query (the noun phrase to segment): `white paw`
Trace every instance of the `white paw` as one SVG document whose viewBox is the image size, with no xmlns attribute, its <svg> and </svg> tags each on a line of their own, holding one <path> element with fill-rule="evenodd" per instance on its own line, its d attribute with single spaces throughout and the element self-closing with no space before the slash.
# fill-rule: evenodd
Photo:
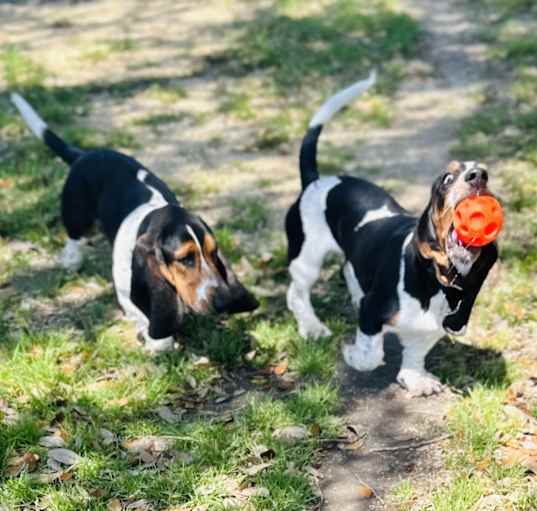
<svg viewBox="0 0 537 511">
<path fill-rule="evenodd" d="M 384 353 L 382 343 L 376 343 L 372 345 L 356 344 L 344 344 L 342 348 L 343 357 L 347 365 L 358 371 L 371 371 L 383 364 Z"/>
<path fill-rule="evenodd" d="M 417 397 L 420 396 L 428 396 L 442 392 L 443 386 L 441 382 L 433 375 L 425 370 L 405 369 L 401 369 L 397 377 L 398 383 L 408 390 L 411 396 Z"/>
<path fill-rule="evenodd" d="M 173 337 L 169 337 L 161 339 L 151 339 L 148 335 L 144 335 L 144 342 L 145 340 L 144 349 L 145 352 L 151 355 L 156 355 L 162 353 L 169 352 L 174 350 L 174 341 Z"/>
<path fill-rule="evenodd" d="M 307 323 L 303 322 L 299 323 L 299 331 L 300 335 L 304 338 L 317 339 L 324 337 L 328 337 L 332 335 L 331 331 L 328 327 L 318 320 L 314 321 L 311 321 Z"/>
<path fill-rule="evenodd" d="M 446 332 L 451 335 L 454 336 L 461 336 L 465 335 L 467 329 L 467 325 L 464 325 L 460 330 L 456 331 L 452 330 L 449 328 L 445 327 Z"/>
<path fill-rule="evenodd" d="M 71 272 L 75 272 L 79 270 L 82 265 L 84 253 L 83 255 L 82 241 L 68 239 L 65 245 L 60 259 L 60 263 L 63 268 Z"/>
</svg>

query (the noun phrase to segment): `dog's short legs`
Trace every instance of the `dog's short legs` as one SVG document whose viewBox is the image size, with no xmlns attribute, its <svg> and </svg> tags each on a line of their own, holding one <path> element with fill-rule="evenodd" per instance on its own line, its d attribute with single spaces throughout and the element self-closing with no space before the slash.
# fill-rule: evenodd
<svg viewBox="0 0 537 511">
<path fill-rule="evenodd" d="M 401 342 L 403 346 L 403 355 L 401 368 L 397 377 L 397 381 L 408 390 L 410 394 L 414 396 L 431 395 L 442 391 L 442 383 L 433 375 L 425 370 L 425 358 L 427 354 L 441 336 L 440 332 L 430 333 L 425 335 L 418 333 L 414 335 L 407 333 L 400 334 Z"/>
<path fill-rule="evenodd" d="M 75 239 L 68 238 L 63 249 L 60 261 L 62 267 L 69 271 L 75 272 L 79 270 L 82 264 L 84 255 L 83 250 L 84 252 L 85 238 Z"/>
<path fill-rule="evenodd" d="M 345 362 L 351 367 L 359 371 L 368 371 L 373 370 L 382 364 L 384 355 L 383 344 L 383 336 L 382 332 L 372 335 L 366 335 L 358 327 L 354 344 L 344 344 L 342 349 Z"/>
<path fill-rule="evenodd" d="M 289 269 L 292 281 L 287 293 L 287 303 L 288 307 L 293 313 L 297 321 L 300 335 L 303 337 L 317 338 L 331 335 L 331 331 L 319 319 L 316 315 L 311 303 L 310 297 L 311 289 L 319 276 L 325 253 L 317 247 L 313 247 L 312 244 L 304 243 L 299 256 L 291 262 Z"/>
</svg>

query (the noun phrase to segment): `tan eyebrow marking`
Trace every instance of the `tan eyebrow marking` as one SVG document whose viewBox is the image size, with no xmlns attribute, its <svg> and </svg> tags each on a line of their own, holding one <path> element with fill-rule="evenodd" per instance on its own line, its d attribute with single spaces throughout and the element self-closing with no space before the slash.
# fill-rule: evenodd
<svg viewBox="0 0 537 511">
<path fill-rule="evenodd" d="M 214 237 L 207 233 L 205 237 L 204 238 L 204 244 L 203 248 L 205 253 L 207 254 L 211 254 L 216 248 L 216 242 L 214 238 Z"/>
<path fill-rule="evenodd" d="M 184 243 L 183 243 L 178 250 L 174 254 L 177 259 L 179 259 L 183 258 L 191 253 L 195 253 L 197 249 L 197 245 L 192 241 L 188 241 Z"/>
</svg>

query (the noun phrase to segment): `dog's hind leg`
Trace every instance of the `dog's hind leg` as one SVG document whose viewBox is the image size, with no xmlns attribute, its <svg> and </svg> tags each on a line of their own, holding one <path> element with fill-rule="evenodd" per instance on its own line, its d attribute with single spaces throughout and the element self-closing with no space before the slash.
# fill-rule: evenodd
<svg viewBox="0 0 537 511">
<path fill-rule="evenodd" d="M 327 326 L 322 323 L 316 315 L 311 303 L 310 297 L 311 289 L 318 278 L 326 252 L 319 252 L 318 248 L 311 242 L 305 242 L 299 256 L 291 262 L 289 269 L 292 280 L 287 293 L 287 303 L 288 307 L 293 313 L 298 324 L 299 332 L 302 337 L 306 337 L 317 338 L 331 335 L 331 332 Z"/>
<path fill-rule="evenodd" d="M 300 198 L 290 209 L 286 218 L 286 229 L 288 240 L 289 271 L 292 281 L 287 293 L 287 306 L 293 313 L 298 323 L 300 336 L 316 338 L 331 335 L 331 331 L 317 317 L 311 303 L 310 297 L 311 289 L 319 277 L 321 268 L 326 255 L 331 252 L 341 253 L 341 250 L 334 238 L 328 225 L 325 214 L 326 206 L 326 197 L 329 191 L 340 182 L 338 178 L 332 177 L 319 180 L 309 185 Z"/>
<path fill-rule="evenodd" d="M 62 192 L 62 200 L 61 204 L 62 218 L 68 237 L 61 256 L 60 262 L 63 267 L 70 271 L 78 271 L 83 263 L 85 238 L 90 232 L 94 225 L 96 217 L 96 208 L 88 193 L 87 185 L 84 180 L 72 172 L 68 177 Z"/>
<path fill-rule="evenodd" d="M 319 277 L 321 268 L 326 254 L 334 249 L 331 243 L 327 243 L 322 237 L 304 236 L 303 226 L 307 232 L 312 230 L 307 223 L 303 225 L 297 203 L 290 210 L 286 219 L 286 227 L 288 242 L 289 271 L 292 280 L 287 293 L 287 306 L 293 313 L 298 324 L 299 332 L 302 337 L 318 338 L 331 335 L 331 331 L 317 317 L 311 303 L 310 297 L 311 289 Z"/>
</svg>

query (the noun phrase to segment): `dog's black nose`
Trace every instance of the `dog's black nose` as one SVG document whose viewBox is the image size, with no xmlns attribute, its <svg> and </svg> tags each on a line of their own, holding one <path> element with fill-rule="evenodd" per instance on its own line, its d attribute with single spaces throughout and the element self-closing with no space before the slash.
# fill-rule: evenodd
<svg viewBox="0 0 537 511">
<path fill-rule="evenodd" d="M 486 184 L 488 181 L 488 175 L 487 171 L 481 168 L 477 167 L 469 171 L 468 171 L 465 177 L 465 181 L 474 184 Z"/>
</svg>

